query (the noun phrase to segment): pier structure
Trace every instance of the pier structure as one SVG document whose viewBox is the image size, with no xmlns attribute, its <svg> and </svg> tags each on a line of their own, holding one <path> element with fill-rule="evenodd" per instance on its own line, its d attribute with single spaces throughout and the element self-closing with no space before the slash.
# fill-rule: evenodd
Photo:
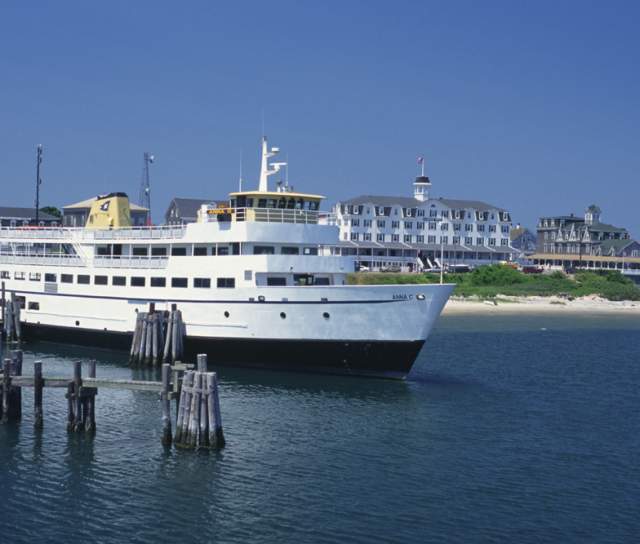
<svg viewBox="0 0 640 544">
<path fill-rule="evenodd" d="M 96 378 L 96 361 L 89 361 L 88 376 L 83 378 L 83 365 L 81 361 L 74 362 L 72 377 L 43 377 L 42 361 L 34 362 L 34 372 L 32 376 L 22 375 L 23 354 L 21 350 L 12 350 L 3 361 L 0 377 L 2 401 L 0 405 L 0 422 L 5 423 L 20 421 L 22 417 L 22 387 L 34 387 L 34 428 L 41 429 L 44 423 L 43 397 L 45 388 L 66 388 L 67 412 L 67 432 L 91 434 L 96 433 L 96 399 L 99 389 L 113 389 L 158 392 L 160 397 L 162 417 L 162 445 L 169 447 L 173 442 L 176 447 L 187 449 L 221 449 L 225 444 L 221 415 L 217 374 L 207 370 L 207 358 L 205 354 L 198 355 L 197 367 L 176 362 L 173 366 L 167 363 L 162 364 L 162 378 L 160 382 L 152 381 L 104 379 Z M 171 399 L 176 401 L 176 416 L 175 437 L 172 432 Z"/>
</svg>

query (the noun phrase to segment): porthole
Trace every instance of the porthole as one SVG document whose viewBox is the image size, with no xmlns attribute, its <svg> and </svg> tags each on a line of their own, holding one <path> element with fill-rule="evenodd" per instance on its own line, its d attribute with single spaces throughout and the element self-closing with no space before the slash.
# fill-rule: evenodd
<svg viewBox="0 0 640 544">
<path fill-rule="evenodd" d="M 285 312 L 282 312 L 281 311 L 280 316 L 282 319 L 286 319 L 286 314 Z"/>
<path fill-rule="evenodd" d="M 80 322 L 76 320 L 75 323 L 76 326 L 79 326 L 80 324 Z"/>
<path fill-rule="evenodd" d="M 229 318 L 230 315 L 228 311 L 225 311 L 224 314 L 225 318 Z"/>
<path fill-rule="evenodd" d="M 263 296 L 258 296 L 258 301 L 261 302 L 265 302 L 265 297 Z"/>
<path fill-rule="evenodd" d="M 328 319 L 330 318 L 330 314 L 328 312 L 324 312 L 323 314 L 323 318 Z"/>
<path fill-rule="evenodd" d="M 415 297 L 419 300 L 425 300 L 425 295 L 423 294 L 419 294 Z"/>
</svg>

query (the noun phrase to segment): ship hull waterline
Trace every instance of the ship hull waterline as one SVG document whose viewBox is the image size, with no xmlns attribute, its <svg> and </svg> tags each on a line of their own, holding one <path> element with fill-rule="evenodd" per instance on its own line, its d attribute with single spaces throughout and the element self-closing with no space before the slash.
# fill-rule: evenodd
<svg viewBox="0 0 640 544">
<path fill-rule="evenodd" d="M 191 361 L 197 354 L 206 353 L 211 367 L 222 366 L 232 366 L 344 375 L 365 376 L 395 379 L 404 379 L 408 375 L 426 340 L 401 341 L 375 340 L 303 340 L 281 339 L 214 338 L 186 336 L 185 354 Z M 122 351 L 129 351 L 133 335 L 127 332 L 103 331 L 74 327 L 67 327 L 30 323 L 22 323 L 25 341 L 37 340 Z"/>
</svg>

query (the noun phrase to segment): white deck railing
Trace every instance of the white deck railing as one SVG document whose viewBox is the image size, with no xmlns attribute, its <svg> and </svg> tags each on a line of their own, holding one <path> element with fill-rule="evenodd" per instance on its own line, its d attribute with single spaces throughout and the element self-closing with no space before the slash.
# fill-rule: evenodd
<svg viewBox="0 0 640 544">
<path fill-rule="evenodd" d="M 0 239 L 6 239 L 73 240 L 78 241 L 136 239 L 176 239 L 184 237 L 186 226 L 167 225 L 169 226 L 133 227 L 110 229 L 94 229 L 63 227 L 0 227 Z"/>
<path fill-rule="evenodd" d="M 54 266 L 84 266 L 83 260 L 80 256 L 72 255 L 56 255 L 52 254 L 46 255 L 12 255 L 0 254 L 0 263 L 5 264 L 31 265 Z"/>
<path fill-rule="evenodd" d="M 166 268 L 168 260 L 168 257 L 120 257 L 100 256 L 98 257 L 94 257 L 93 262 L 94 267 L 99 268 L 142 268 L 157 269 Z"/>
</svg>

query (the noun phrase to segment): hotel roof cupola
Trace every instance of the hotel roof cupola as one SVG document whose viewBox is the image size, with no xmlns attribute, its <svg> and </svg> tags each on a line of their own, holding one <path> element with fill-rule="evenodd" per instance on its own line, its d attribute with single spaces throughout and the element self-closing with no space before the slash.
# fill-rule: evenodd
<svg viewBox="0 0 640 544">
<path fill-rule="evenodd" d="M 596 224 L 600 222 L 601 209 L 595 205 L 591 205 L 586 209 L 585 214 L 585 224 L 590 225 Z"/>
<path fill-rule="evenodd" d="M 431 187 L 431 183 L 429 178 L 425 174 L 424 157 L 418 157 L 417 162 L 419 169 L 419 174 L 413 183 L 414 189 L 414 198 L 421 202 L 425 201 L 429 199 L 429 190 Z"/>
<path fill-rule="evenodd" d="M 262 136 L 262 152 L 261 167 L 258 191 L 261 192 L 268 192 L 268 177 L 279 172 L 281 168 L 287 164 L 286 162 L 277 162 L 269 163 L 269 159 L 275 156 L 280 151 L 278 147 L 273 147 L 269 149 L 266 136 Z"/>
</svg>

